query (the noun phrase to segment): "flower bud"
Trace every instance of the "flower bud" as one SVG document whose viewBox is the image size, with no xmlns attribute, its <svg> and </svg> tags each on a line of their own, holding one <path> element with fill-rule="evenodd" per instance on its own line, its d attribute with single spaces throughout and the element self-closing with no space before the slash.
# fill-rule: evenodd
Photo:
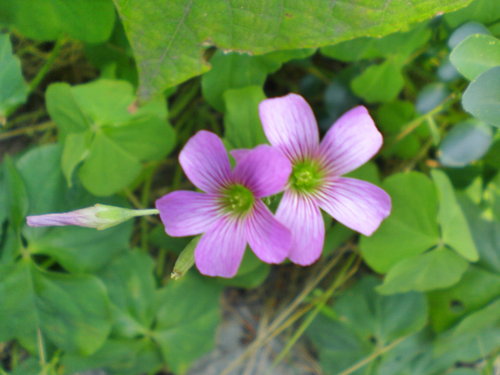
<svg viewBox="0 0 500 375">
<path fill-rule="evenodd" d="M 177 259 L 172 273 L 171 274 L 171 279 L 177 280 L 184 276 L 187 271 L 194 265 L 194 252 L 197 245 L 201 237 L 202 236 L 197 236 L 191 240 L 188 244 L 182 251 Z"/>
<path fill-rule="evenodd" d="M 110 228 L 134 217 L 155 214 L 159 213 L 156 209 L 136 210 L 99 204 L 89 207 L 73 211 L 61 213 L 54 213 L 27 217 L 27 224 L 32 227 L 51 226 L 63 226 L 70 225 L 94 228 L 100 230 Z"/>
</svg>

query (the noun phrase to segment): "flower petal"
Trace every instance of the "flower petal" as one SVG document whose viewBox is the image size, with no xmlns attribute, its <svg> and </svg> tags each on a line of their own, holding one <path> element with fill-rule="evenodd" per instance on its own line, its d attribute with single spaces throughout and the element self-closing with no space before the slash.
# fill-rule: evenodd
<svg viewBox="0 0 500 375">
<path fill-rule="evenodd" d="M 337 176 L 350 172 L 365 163 L 377 153 L 381 146 L 383 141 L 381 133 L 377 129 L 366 108 L 361 105 L 352 109 L 343 115 L 334 123 L 325 136 L 321 143 L 321 153 L 325 159 L 333 174 Z"/>
<path fill-rule="evenodd" d="M 390 214 L 391 208 L 391 198 L 384 190 L 370 183 L 352 178 L 338 178 L 330 183 L 318 196 L 320 207 L 338 221 L 346 226 L 363 234 L 369 236 L 378 228 L 382 221 Z"/>
<path fill-rule="evenodd" d="M 40 215 L 29 216 L 26 218 L 28 226 L 34 227 L 51 226 L 64 226 L 71 225 L 75 226 L 92 227 L 88 222 L 87 218 L 83 215 L 79 214 L 79 211 L 70 211 L 72 212 L 59 213 L 55 213 Z"/>
<path fill-rule="evenodd" d="M 156 207 L 160 212 L 160 216 L 165 228 L 167 234 L 175 237 L 196 235 L 207 231 L 221 215 L 218 212 L 216 197 L 208 194 L 190 191 L 175 191 L 164 196 L 156 201 Z"/>
<path fill-rule="evenodd" d="M 239 163 L 247 154 L 253 150 L 251 149 L 235 149 L 230 151 L 231 156 L 233 157 L 236 163 Z"/>
<path fill-rule="evenodd" d="M 191 182 L 197 187 L 204 191 L 211 193 L 217 192 L 221 186 L 225 184 L 229 181 L 231 176 L 229 159 L 225 148 L 221 140 L 216 134 L 206 131 L 199 131 L 186 143 L 179 156 L 180 163 L 185 173 Z"/>
<path fill-rule="evenodd" d="M 291 243 L 291 234 L 289 230 L 274 217 L 265 204 L 261 201 L 257 201 L 253 212 L 246 222 L 247 239 L 252 249 L 258 258 L 267 263 L 281 263 L 289 254 Z"/>
<path fill-rule="evenodd" d="M 243 154 L 237 154 L 237 163 L 233 171 L 234 180 L 242 184 L 252 190 L 256 197 L 263 197 L 275 194 L 283 190 L 291 172 L 291 163 L 278 149 L 265 145 L 261 145 Z"/>
<path fill-rule="evenodd" d="M 292 243 L 289 257 L 291 261 L 300 265 L 305 266 L 312 264 L 319 258 L 322 252 L 324 240 L 324 222 L 317 204 L 309 197 L 297 194 L 288 190 L 283 196 L 276 214 L 277 219 L 290 229 L 292 236 Z"/>
<path fill-rule="evenodd" d="M 319 144 L 319 136 L 317 123 L 312 110 L 308 103 L 300 95 L 290 94 L 282 97 L 267 99 L 261 102 L 259 106 L 259 112 L 265 134 L 271 144 L 279 148 L 292 160 L 294 160 L 313 155 L 317 149 Z"/>
<path fill-rule="evenodd" d="M 244 229 L 241 221 L 221 218 L 210 230 L 202 236 L 195 250 L 195 262 L 200 272 L 205 275 L 210 276 L 219 276 L 229 278 L 234 276 L 237 272 L 245 250 L 246 244 Z"/>
</svg>

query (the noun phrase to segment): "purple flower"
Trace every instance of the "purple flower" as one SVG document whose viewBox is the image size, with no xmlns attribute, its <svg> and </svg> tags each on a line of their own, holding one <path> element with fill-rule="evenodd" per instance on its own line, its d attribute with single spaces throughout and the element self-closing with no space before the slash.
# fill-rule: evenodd
<svg viewBox="0 0 500 375">
<path fill-rule="evenodd" d="M 324 224 L 319 207 L 325 211 L 342 224 L 365 235 L 371 235 L 391 212 L 391 200 L 388 194 L 377 186 L 364 181 L 340 176 L 353 170 L 365 163 L 378 152 L 382 144 L 382 137 L 364 106 L 358 106 L 349 111 L 336 121 L 320 143 L 317 125 L 313 112 L 307 102 L 300 95 L 290 94 L 283 97 L 268 99 L 261 102 L 259 108 L 260 116 L 266 136 L 272 145 L 278 148 L 292 162 L 292 171 L 284 194 L 275 217 L 292 231 L 292 244 L 289 257 L 293 262 L 302 265 L 309 265 L 316 261 L 321 254 L 324 240 Z"/>
<path fill-rule="evenodd" d="M 283 190 L 291 171 L 290 162 L 277 150 L 270 146 L 259 146 L 238 158 L 235 168 L 231 170 L 229 159 L 223 144 L 219 137 L 211 132 L 200 131 L 191 138 L 180 153 L 179 160 L 184 171 L 192 183 L 205 192 L 175 191 L 164 196 L 155 202 L 168 235 L 176 237 L 203 234 L 195 250 L 195 262 L 201 273 L 211 276 L 231 277 L 235 275 L 242 259 L 247 242 L 259 259 L 269 263 L 281 263 L 288 255 L 291 242 L 291 235 L 289 230 L 275 218 L 260 198 L 275 194 Z"/>
</svg>

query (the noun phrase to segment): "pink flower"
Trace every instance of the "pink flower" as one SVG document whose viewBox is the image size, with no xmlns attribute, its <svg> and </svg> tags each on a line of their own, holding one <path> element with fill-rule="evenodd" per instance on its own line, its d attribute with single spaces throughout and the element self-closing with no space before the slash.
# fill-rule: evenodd
<svg viewBox="0 0 500 375">
<path fill-rule="evenodd" d="M 164 196 L 155 202 L 168 235 L 176 237 L 203 234 L 195 250 L 195 263 L 202 274 L 213 276 L 232 277 L 237 273 L 247 242 L 255 254 L 263 261 L 269 263 L 281 263 L 288 255 L 291 242 L 291 235 L 289 230 L 275 218 L 260 198 L 275 194 L 283 190 L 291 171 L 290 162 L 277 150 L 270 146 L 261 145 L 247 152 L 237 160 L 235 168 L 231 170 L 229 159 L 223 144 L 219 137 L 211 132 L 200 131 L 191 138 L 180 153 L 179 160 L 184 171 L 192 183 L 204 192 L 176 191 Z"/>
<path fill-rule="evenodd" d="M 316 261 L 322 253 L 325 228 L 319 207 L 344 225 L 365 235 L 371 235 L 391 212 L 391 200 L 389 195 L 377 186 L 364 181 L 340 176 L 353 170 L 365 163 L 377 153 L 382 144 L 382 137 L 364 106 L 358 106 L 349 111 L 336 121 L 320 143 L 317 125 L 313 112 L 307 102 L 300 95 L 290 94 L 283 97 L 268 99 L 261 102 L 259 108 L 260 116 L 266 136 L 272 145 L 279 149 L 292 162 L 292 171 L 284 194 L 275 217 L 292 231 L 292 244 L 289 257 L 293 262 L 302 265 L 309 265 Z"/>
</svg>

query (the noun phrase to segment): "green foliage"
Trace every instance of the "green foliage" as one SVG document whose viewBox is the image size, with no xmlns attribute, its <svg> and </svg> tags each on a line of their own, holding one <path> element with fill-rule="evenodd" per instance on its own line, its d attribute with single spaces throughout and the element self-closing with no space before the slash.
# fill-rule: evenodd
<svg viewBox="0 0 500 375">
<path fill-rule="evenodd" d="M 381 296 L 374 290 L 378 282 L 374 279 L 366 276 L 341 296 L 333 307 L 334 316 L 324 315 L 317 318 L 311 326 L 308 333 L 319 352 L 322 367 L 327 373 L 337 374 L 373 353 L 378 349 L 391 345 L 395 342 L 413 334 L 422 329 L 426 322 L 427 306 L 425 296 L 415 292 L 390 296 Z M 370 363 L 369 368 L 372 373 L 385 373 L 376 371 L 377 363 Z M 358 374 L 364 373 L 360 370 L 353 373 Z"/>
<path fill-rule="evenodd" d="M 465 271 L 467 267 L 467 262 L 462 258 L 458 256 L 450 250 L 443 248 L 439 248 L 431 251 L 406 258 L 399 262 L 389 270 L 384 280 L 384 284 L 376 290 L 383 294 L 388 294 L 401 293 L 414 290 L 419 291 L 426 291 L 448 287 L 458 282 Z"/>
<path fill-rule="evenodd" d="M 158 369 L 163 359 L 177 373 L 184 373 L 193 360 L 208 351 L 213 345 L 213 336 L 219 320 L 219 309 L 218 298 L 221 288 L 213 283 L 205 282 L 200 278 L 190 274 L 179 280 L 171 280 L 165 288 L 157 289 L 153 274 L 154 265 L 150 257 L 136 251 L 115 259 L 101 274 L 102 279 L 107 287 L 112 305 L 114 326 L 109 340 L 99 351 L 89 357 L 69 356 L 66 360 L 69 367 L 75 372 L 104 367 L 113 374 L 131 374 Z"/>
<path fill-rule="evenodd" d="M 307 1 L 298 1 L 286 6 L 277 1 L 264 1 L 229 3 L 219 0 L 208 3 L 177 0 L 168 4 L 160 1 L 149 2 L 116 0 L 118 11 L 122 18 L 138 64 L 140 79 L 139 97 L 148 98 L 172 86 L 209 70 L 209 66 L 203 58 L 203 49 L 209 46 L 216 46 L 222 50 L 258 54 L 279 50 L 325 46 L 362 36 L 379 36 L 403 29 L 413 23 L 425 20 L 438 12 L 454 11 L 468 4 L 468 0 L 451 1 L 447 0 L 422 1 L 412 5 L 400 0 L 387 4 L 382 0 L 371 0 L 362 4 L 347 2 L 332 7 L 328 1 L 320 0 L 313 6 Z M 267 17 L 261 17 L 264 10 Z"/>
<path fill-rule="evenodd" d="M 362 237 L 361 248 L 364 259 L 375 271 L 387 273 L 383 284 L 378 290 L 385 294 L 400 293 L 414 290 L 425 291 L 451 286 L 458 282 L 467 268 L 467 261 L 477 261 L 478 253 L 466 219 L 454 194 L 452 185 L 443 172 L 435 170 L 432 173 L 434 184 L 421 174 L 414 173 L 394 175 L 387 179 L 382 186 L 392 196 L 393 212 L 372 237 Z"/>
<path fill-rule="evenodd" d="M 415 109 L 413 104 L 409 102 L 396 100 L 392 102 L 383 104 L 375 114 L 376 123 L 385 134 L 383 154 L 389 156 L 394 154 L 402 158 L 411 158 L 417 154 L 421 146 L 419 134 L 409 134 L 404 138 L 399 140 L 397 138 L 403 126 L 415 118 L 416 114 Z M 424 133 L 424 136 L 428 135 Z"/>
<path fill-rule="evenodd" d="M 467 21 L 477 21 L 486 24 L 492 23 L 500 18 L 500 7 L 498 3 L 487 0 L 475 0 L 466 7 L 454 12 L 445 15 L 444 18 L 451 27 L 456 27 Z"/>
<path fill-rule="evenodd" d="M 475 34 L 465 39 L 457 46 L 453 50 L 450 56 L 450 59 L 460 73 L 468 79 L 473 80 L 486 71 L 495 66 L 500 66 L 500 40 L 489 35 Z"/>
<path fill-rule="evenodd" d="M 12 47 L 8 34 L 0 34 L 0 86 L 2 89 L 0 92 L 0 119 L 5 117 L 17 106 L 25 102 L 28 92 L 27 86 L 23 79 L 20 62 L 16 56 L 12 54 Z"/>
<path fill-rule="evenodd" d="M 441 331 L 448 328 L 454 323 L 469 313 L 478 309 L 486 304 L 494 298 L 500 296 L 500 278 L 498 274 L 495 274 L 475 266 L 471 266 L 467 271 L 460 282 L 450 288 L 444 290 L 431 292 L 429 295 L 430 313 L 434 330 Z M 483 287 L 488 284 L 487 288 Z"/>
<path fill-rule="evenodd" d="M 263 143 L 267 143 L 267 140 L 262 129 L 258 113 L 258 105 L 265 97 L 261 88 L 257 86 L 249 86 L 244 88 L 238 89 L 227 90 L 224 95 L 226 111 L 224 120 L 225 134 L 225 139 L 231 148 L 237 149 L 242 148 L 251 148 Z"/>
<path fill-rule="evenodd" d="M 500 94 L 497 88 L 500 86 L 500 66 L 496 66 L 479 75 L 469 86 L 463 95 L 462 102 L 464 109 L 479 119 L 489 124 L 500 127 Z"/>
<path fill-rule="evenodd" d="M 382 187 L 388 192 L 392 199 L 392 212 L 390 217 L 384 221 L 378 231 L 370 237 L 363 237 L 360 244 L 364 260 L 374 269 L 378 272 L 386 272 L 401 260 L 424 252 L 439 242 L 439 230 L 436 218 L 438 203 L 436 189 L 430 180 L 422 174 L 415 172 L 393 175 L 384 181 Z"/>
<path fill-rule="evenodd" d="M 478 256 L 477 251 L 464 215 L 456 199 L 451 182 L 442 171 L 432 169 L 431 174 L 437 189 L 440 203 L 437 218 L 441 228 L 441 242 L 455 251 L 464 258 L 470 261 L 478 261 Z"/>
<path fill-rule="evenodd" d="M 115 13 L 111 0 L 73 0 L 69 2 L 58 0 L 26 0 L 20 1 L 0 0 L 0 24 L 10 27 L 30 38 L 40 40 L 54 40 L 66 34 L 74 38 L 91 43 L 103 42 L 108 38 L 112 30 L 115 19 Z"/>
<path fill-rule="evenodd" d="M 249 1 L 162 1 L 114 0 L 119 18 L 110 0 L 35 0 L 0 1 L 0 24 L 12 33 L 0 35 L 0 307 L 0 373 L 12 375 L 102 372 L 112 375 L 185 374 L 197 359 L 211 351 L 223 316 L 222 331 L 234 322 L 234 307 L 245 313 L 243 344 L 257 326 L 266 327 L 263 317 L 270 318 L 269 330 L 255 331 L 262 342 L 287 327 L 292 339 L 277 359 L 296 354 L 290 345 L 306 330 L 326 374 L 423 375 L 488 375 L 494 372 L 494 359 L 500 347 L 500 196 L 499 69 L 500 6 L 490 0 L 360 1 Z M 322 261 L 307 269 L 289 264 L 271 267 L 247 249 L 236 278 L 207 278 L 198 274 L 192 258 L 197 238 L 169 238 L 157 217 L 143 218 L 101 231 L 81 227 L 27 228 L 25 216 L 70 211 L 98 203 L 151 208 L 158 197 L 175 190 L 193 190 L 177 160 L 178 152 L 195 132 L 204 128 L 220 135 L 229 151 L 267 143 L 257 109 L 263 98 L 298 92 L 311 104 L 323 135 L 341 114 L 356 105 L 366 105 L 385 142 L 376 158 L 347 175 L 381 186 L 392 197 L 392 213 L 371 237 L 363 237 L 324 214 L 326 235 Z M 298 301 L 287 319 L 275 327 L 275 322 L 291 301 Z M 280 195 L 264 200 L 275 213 Z M 353 263 L 345 263 L 344 252 L 352 252 Z M 334 289 L 320 290 L 324 282 L 333 282 Z M 225 348 L 233 357 L 242 347 Z M 307 296 L 299 292 L 312 286 L 317 288 Z M 311 282 L 325 273 L 319 288 Z M 20 70 L 33 83 L 28 89 Z M 296 330 L 290 322 L 303 316 Z M 458 10 L 430 20 L 434 14 Z M 180 269 L 178 281 L 169 276 Z M 354 280 L 346 281 L 338 275 L 350 275 Z M 268 299 L 270 290 L 280 298 Z M 338 261 L 332 272 L 323 271 Z"/>
<path fill-rule="evenodd" d="M 322 53 L 330 57 L 345 61 L 356 61 L 365 59 L 384 58 L 383 62 L 369 67 L 351 81 L 351 86 L 356 95 L 370 103 L 377 102 L 389 102 L 395 99 L 405 84 L 402 72 L 412 53 L 426 43 L 430 36 L 430 30 L 423 24 L 405 33 L 393 33 L 383 38 L 365 37 L 327 47 L 321 49 Z"/>
<path fill-rule="evenodd" d="M 220 111 L 224 110 L 226 102 L 225 94 L 227 90 L 244 88 L 248 86 L 263 86 L 266 79 L 267 75 L 276 71 L 280 68 L 283 63 L 293 59 L 305 58 L 314 52 L 314 49 L 303 49 L 299 50 L 282 51 L 270 53 L 260 56 L 253 56 L 234 52 L 230 53 L 216 52 L 210 61 L 212 69 L 202 76 L 202 84 L 203 94 L 206 100 L 215 108 Z"/>
<path fill-rule="evenodd" d="M 175 133 L 166 120 L 167 114 L 164 101 L 160 98 L 139 109 L 134 108 L 134 98 L 131 85 L 124 81 L 101 80 L 88 84 L 72 87 L 64 83 L 57 83 L 50 86 L 46 95 L 48 111 L 60 129 L 63 146 L 62 168 L 69 185 L 71 184 L 73 171 L 82 162 L 79 175 L 83 185 L 93 194 L 104 196 L 118 192 L 128 185 L 138 176 L 142 169 L 141 161 L 159 160 L 170 152 L 175 143 Z"/>
<path fill-rule="evenodd" d="M 111 326 L 109 304 L 105 289 L 100 281 L 93 276 L 83 275 L 67 275 L 43 271 L 30 261 L 24 259 L 14 264 L 7 264 L 0 267 L 3 281 L 0 287 L 0 296 L 2 303 L 0 310 L 0 341 L 16 338 L 33 351 L 38 336 L 42 335 L 60 348 L 69 352 L 85 354 L 91 354 L 101 346 L 109 333 Z M 11 293 L 12 289 L 19 293 Z M 86 301 L 92 301 L 91 305 Z"/>
<path fill-rule="evenodd" d="M 455 125 L 453 128 L 443 139 L 438 150 L 439 161 L 445 166 L 450 167 L 463 167 L 483 157 L 491 146 L 493 139 L 493 133 L 491 127 L 479 121 L 470 120 Z"/>
</svg>

